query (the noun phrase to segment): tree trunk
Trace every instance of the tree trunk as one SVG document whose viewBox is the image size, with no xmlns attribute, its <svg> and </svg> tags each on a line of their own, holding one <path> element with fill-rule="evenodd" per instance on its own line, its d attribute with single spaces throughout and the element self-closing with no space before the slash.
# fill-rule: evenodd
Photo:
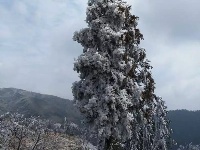
<svg viewBox="0 0 200 150">
<path fill-rule="evenodd" d="M 106 139 L 105 144 L 105 150 L 111 150 L 112 146 L 112 137 L 108 138 L 110 139 Z"/>
<path fill-rule="evenodd" d="M 122 146 L 115 138 L 111 137 L 108 139 L 106 139 L 105 144 L 105 150 L 123 150 L 123 147 Z"/>
</svg>

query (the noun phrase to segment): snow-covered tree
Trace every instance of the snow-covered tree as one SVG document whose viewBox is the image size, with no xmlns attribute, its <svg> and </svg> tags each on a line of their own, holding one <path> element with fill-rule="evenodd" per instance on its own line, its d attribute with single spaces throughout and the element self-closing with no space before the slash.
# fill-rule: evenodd
<svg viewBox="0 0 200 150">
<path fill-rule="evenodd" d="M 98 150 L 116 149 L 117 146 L 119 149 L 148 150 L 167 149 L 167 143 L 166 141 L 169 136 L 170 132 L 168 128 L 168 122 L 166 118 L 166 108 L 162 100 L 154 94 L 155 84 L 150 71 L 152 68 L 146 58 L 146 51 L 138 46 L 143 38 L 143 36 L 137 26 L 138 17 L 130 13 L 131 6 L 122 0 L 89 0 L 88 3 L 86 20 L 88 27 L 83 29 L 78 32 L 75 32 L 73 39 L 83 46 L 83 54 L 80 55 L 74 64 L 74 70 L 78 72 L 80 76 L 80 81 L 74 83 L 72 89 L 75 101 L 81 112 L 86 116 L 87 120 L 97 132 L 98 136 Z"/>
</svg>

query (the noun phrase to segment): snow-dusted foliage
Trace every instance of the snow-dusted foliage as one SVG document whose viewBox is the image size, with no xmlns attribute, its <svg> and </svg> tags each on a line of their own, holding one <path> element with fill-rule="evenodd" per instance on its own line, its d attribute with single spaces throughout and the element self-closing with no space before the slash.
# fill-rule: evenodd
<svg viewBox="0 0 200 150">
<path fill-rule="evenodd" d="M 189 145 L 184 146 L 180 145 L 182 146 L 178 146 L 180 147 L 176 150 L 200 150 L 200 145 L 193 145 L 191 142 Z"/>
<path fill-rule="evenodd" d="M 150 70 L 152 68 L 146 58 L 145 50 L 138 46 L 143 38 L 143 36 L 137 26 L 138 17 L 130 13 L 131 6 L 122 0 L 89 0 L 88 2 L 86 23 L 88 23 L 88 28 L 85 28 L 75 33 L 73 39 L 83 46 L 83 54 L 80 55 L 74 64 L 74 70 L 80 74 L 80 81 L 74 83 L 72 89 L 75 101 L 81 112 L 84 113 L 88 121 L 94 128 L 97 132 L 98 136 L 98 149 L 111 149 L 115 143 L 121 143 L 121 148 L 126 149 L 141 150 L 166 149 L 166 140 L 169 135 L 169 131 L 167 127 L 168 123 L 166 119 L 166 109 L 162 100 L 154 94 L 154 82 Z"/>
<path fill-rule="evenodd" d="M 56 149 L 62 150 L 87 149 L 95 150 L 95 148 L 92 144 L 85 140 L 83 140 L 77 136 L 72 135 L 77 132 L 81 132 L 76 124 L 64 121 L 66 122 L 64 124 L 54 123 L 51 121 L 43 119 L 41 119 L 38 117 L 25 118 L 23 115 L 15 113 L 16 114 L 7 113 L 5 114 L 0 116 L 0 150 L 58 150 Z"/>
<path fill-rule="evenodd" d="M 53 133 L 53 129 L 48 128 L 49 124 L 51 123 L 47 120 L 42 120 L 38 118 L 34 117 L 29 118 L 25 118 L 23 115 L 15 113 L 16 114 L 7 113 L 5 114 L 0 116 L 0 137 L 1 141 L 0 143 L 2 148 L 11 150 L 12 149 L 32 149 L 32 150 L 36 149 L 40 149 L 47 148 L 47 145 L 50 146 L 49 142 L 53 144 L 53 139 L 49 137 L 50 133 Z"/>
</svg>

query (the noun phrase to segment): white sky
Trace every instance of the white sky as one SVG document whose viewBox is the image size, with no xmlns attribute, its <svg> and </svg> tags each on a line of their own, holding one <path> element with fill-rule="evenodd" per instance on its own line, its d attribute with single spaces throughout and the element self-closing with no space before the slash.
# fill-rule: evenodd
<svg viewBox="0 0 200 150">
<path fill-rule="evenodd" d="M 77 74 L 73 70 L 73 63 L 75 58 L 82 53 L 82 47 L 77 43 L 72 40 L 73 32 L 82 28 L 86 27 L 85 21 L 85 13 L 87 0 L 17 0 L 0 0 L 0 87 L 13 87 L 62 97 L 72 99 L 71 86 L 74 81 L 79 80 Z M 141 47 L 145 48 L 147 52 L 147 58 L 151 61 L 151 65 L 154 67 L 152 71 L 156 84 L 156 94 L 162 97 L 166 102 L 168 109 L 180 109 L 199 110 L 200 108 L 200 50 L 200 22 L 199 18 L 200 14 L 200 0 L 170 0 L 166 1 L 160 0 L 128 0 L 128 3 L 132 5 L 132 12 L 136 15 L 140 17 L 139 27 L 145 38 L 142 42 Z"/>
</svg>

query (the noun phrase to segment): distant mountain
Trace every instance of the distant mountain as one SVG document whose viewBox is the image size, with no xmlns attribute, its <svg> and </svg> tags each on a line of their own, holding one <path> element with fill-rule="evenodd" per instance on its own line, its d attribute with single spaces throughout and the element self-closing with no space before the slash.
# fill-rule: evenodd
<svg viewBox="0 0 200 150">
<path fill-rule="evenodd" d="M 0 88 L 0 114 L 7 112 L 17 112 L 23 114 L 27 116 L 42 116 L 40 117 L 45 118 L 58 122 L 62 122 L 66 116 L 67 120 L 68 120 L 78 124 L 80 124 L 81 118 L 82 118 L 79 112 L 74 106 L 72 101 L 54 96 L 41 94 L 13 88 Z"/>
<path fill-rule="evenodd" d="M 177 145 L 183 145 L 191 143 L 194 145 L 200 144 L 200 111 L 196 111 L 180 110 L 176 110 L 172 111 L 169 111 L 168 116 L 171 122 L 170 125 L 173 130 L 172 138 L 177 142 Z"/>
</svg>

